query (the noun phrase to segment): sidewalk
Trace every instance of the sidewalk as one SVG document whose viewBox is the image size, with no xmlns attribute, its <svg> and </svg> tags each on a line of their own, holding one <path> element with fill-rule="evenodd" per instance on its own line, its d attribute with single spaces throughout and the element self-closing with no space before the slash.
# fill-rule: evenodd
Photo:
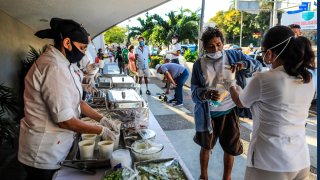
<svg viewBox="0 0 320 180">
<path fill-rule="evenodd" d="M 190 88 L 184 86 L 184 103 L 183 107 L 175 108 L 165 103 L 160 102 L 158 96 L 164 92 L 164 90 L 160 88 L 165 85 L 161 82 L 159 74 L 154 74 L 155 70 L 151 69 L 151 73 L 156 76 L 151 77 L 149 83 L 149 89 L 151 92 L 151 96 L 145 95 L 146 87 L 143 83 L 142 88 L 143 98 L 148 102 L 150 109 L 162 128 L 189 169 L 195 179 L 199 178 L 200 172 L 200 168 L 199 157 L 200 147 L 193 142 L 193 137 L 195 133 L 193 112 L 194 104 L 191 99 L 191 93 Z M 241 155 L 235 158 L 234 166 L 232 172 L 232 179 L 237 180 L 242 180 L 244 176 L 246 165 L 246 156 L 250 139 L 249 137 L 252 130 L 252 121 L 249 119 L 245 119 L 241 118 L 240 128 L 242 141 L 244 146 L 244 153 Z M 307 139 L 310 151 L 311 161 L 312 166 L 311 171 L 309 178 L 311 180 L 316 180 L 317 178 L 316 172 L 317 162 L 317 113 L 313 111 L 308 119 L 307 132 Z M 209 180 L 218 180 L 222 179 L 223 169 L 223 152 L 218 142 L 210 158 L 209 165 Z M 173 90 L 170 90 L 169 96 L 173 96 Z"/>
</svg>

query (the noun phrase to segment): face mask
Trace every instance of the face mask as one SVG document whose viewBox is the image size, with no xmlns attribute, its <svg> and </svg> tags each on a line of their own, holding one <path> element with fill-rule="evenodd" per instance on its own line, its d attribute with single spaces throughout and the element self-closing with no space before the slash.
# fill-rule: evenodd
<svg viewBox="0 0 320 180">
<path fill-rule="evenodd" d="M 263 55 L 263 59 L 262 59 L 264 64 L 270 69 L 272 69 L 272 63 L 277 60 L 277 59 L 282 53 L 286 48 L 288 45 L 292 37 L 290 37 L 285 40 L 274 46 L 268 49 L 270 49 L 270 50 L 275 48 L 276 47 L 277 47 L 282 44 L 286 42 L 287 42 L 285 46 L 276 57 L 272 62 L 269 62 L 265 61 L 266 52 L 264 56 Z"/>
<path fill-rule="evenodd" d="M 267 63 L 265 60 L 265 58 L 266 54 L 265 54 L 262 59 L 264 65 L 270 70 L 272 69 L 272 63 Z"/>
<path fill-rule="evenodd" d="M 221 58 L 223 56 L 222 51 L 218 51 L 214 53 L 206 53 L 206 57 L 208 57 L 208 58 L 213 60 L 217 60 Z"/>
<path fill-rule="evenodd" d="M 76 63 L 80 61 L 83 57 L 85 54 L 80 51 L 74 44 L 75 43 L 71 42 L 72 48 L 72 49 L 70 52 L 69 50 L 65 48 L 66 56 L 66 57 L 69 61 L 71 63 Z"/>
<path fill-rule="evenodd" d="M 140 41 L 139 44 L 140 46 L 144 46 L 144 44 L 145 46 L 144 41 Z"/>
<path fill-rule="evenodd" d="M 172 44 L 176 44 L 177 43 L 177 39 L 172 39 Z"/>
</svg>

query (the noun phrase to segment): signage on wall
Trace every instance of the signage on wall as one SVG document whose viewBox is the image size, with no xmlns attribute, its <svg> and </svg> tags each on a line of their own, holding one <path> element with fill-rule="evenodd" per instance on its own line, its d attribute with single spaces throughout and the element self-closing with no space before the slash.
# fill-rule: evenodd
<svg viewBox="0 0 320 180">
<path fill-rule="evenodd" d="M 299 24 L 302 30 L 311 29 L 317 29 L 317 12 L 315 11 L 302 11 L 304 12 L 294 13 L 295 14 L 283 13 L 282 16 L 281 21 L 281 25 L 283 25 L 287 26 L 291 24 Z"/>
</svg>

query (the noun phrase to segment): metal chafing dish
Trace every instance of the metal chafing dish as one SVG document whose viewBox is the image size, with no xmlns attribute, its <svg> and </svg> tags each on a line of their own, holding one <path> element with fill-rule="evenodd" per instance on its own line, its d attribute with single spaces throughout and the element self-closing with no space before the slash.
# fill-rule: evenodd
<svg viewBox="0 0 320 180">
<path fill-rule="evenodd" d="M 108 73 L 106 74 L 102 74 L 101 76 L 106 78 L 119 77 L 123 77 L 128 76 L 126 74 L 112 73 Z"/>
<path fill-rule="evenodd" d="M 144 101 L 138 94 L 135 90 L 131 89 L 123 89 L 121 90 L 108 90 L 107 92 L 106 101 L 107 109 L 110 110 L 133 109 L 135 109 L 139 108 L 144 107 Z"/>
<path fill-rule="evenodd" d="M 99 76 L 98 81 L 97 87 L 99 88 L 110 89 L 111 87 L 111 78 L 109 77 L 100 77 Z"/>
<path fill-rule="evenodd" d="M 135 86 L 135 82 L 133 78 L 129 76 L 126 76 L 122 77 L 112 77 L 111 80 L 111 84 L 112 88 L 134 88 Z"/>
</svg>

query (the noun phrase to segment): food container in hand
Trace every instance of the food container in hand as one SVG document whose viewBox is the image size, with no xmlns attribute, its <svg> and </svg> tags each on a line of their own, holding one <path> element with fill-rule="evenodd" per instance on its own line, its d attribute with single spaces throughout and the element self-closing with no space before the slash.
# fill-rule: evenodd
<svg viewBox="0 0 320 180">
<path fill-rule="evenodd" d="M 156 159 L 160 158 L 161 155 L 165 145 L 146 140 L 137 140 L 131 145 L 131 149 L 132 153 L 134 156 L 135 161 L 153 160 Z"/>
</svg>

